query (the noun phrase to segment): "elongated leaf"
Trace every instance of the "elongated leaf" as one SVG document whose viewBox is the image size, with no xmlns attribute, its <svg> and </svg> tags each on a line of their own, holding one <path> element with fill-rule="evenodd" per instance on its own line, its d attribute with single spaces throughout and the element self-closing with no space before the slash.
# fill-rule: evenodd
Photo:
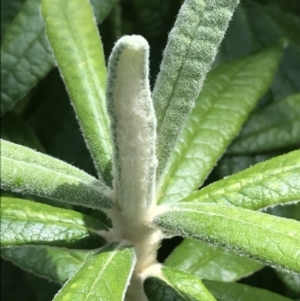
<svg viewBox="0 0 300 301">
<path fill-rule="evenodd" d="M 123 212 L 123 216 L 127 216 L 131 223 L 139 218 L 143 218 L 142 215 L 146 208 L 150 207 L 154 197 L 154 191 L 156 167 L 155 147 L 156 131 L 156 122 L 149 84 L 148 73 L 149 46 L 146 40 L 140 36 L 125 36 L 116 43 L 109 60 L 108 86 L 107 93 L 108 110 L 110 115 L 111 122 L 112 136 L 114 147 L 113 151 L 114 171 L 114 189 L 119 206 Z"/>
<path fill-rule="evenodd" d="M 291 299 L 269 291 L 262 289 L 248 286 L 243 284 L 235 283 L 228 283 L 213 281 L 209 281 L 205 280 L 204 283 L 211 293 L 215 296 L 216 300 L 221 301 L 231 301 L 235 300 L 244 301 L 264 301 L 268 300 L 277 301 L 292 301 Z"/>
<path fill-rule="evenodd" d="M 1 246 L 7 247 L 9 246 L 32 245 L 49 245 L 71 247 L 85 247 L 87 246 L 96 247 L 105 241 L 100 235 L 99 231 L 103 231 L 107 230 L 106 226 L 99 221 L 88 216 L 78 212 L 51 206 L 22 199 L 5 197 L 1 197 L 1 205 L 2 209 L 1 218 Z"/>
<path fill-rule="evenodd" d="M 274 103 L 261 110 L 258 111 L 251 115 L 238 137 L 229 148 L 228 153 L 231 154 L 249 154 L 263 152 L 286 147 L 291 147 L 300 145 L 300 93 L 290 96 Z"/>
<path fill-rule="evenodd" d="M 1 141 L 1 177 L 2 175 L 1 187 L 5 190 L 11 190 L 16 192 L 27 193 L 35 195 L 47 197 L 51 199 L 68 203 L 85 206 L 93 208 L 106 207 L 111 207 L 112 203 L 109 199 L 110 190 L 104 184 L 93 177 L 78 169 L 64 162 L 22 146 L 2 140 Z"/>
<path fill-rule="evenodd" d="M 266 214 L 245 209 L 217 204 L 197 203 L 183 203 L 164 207 L 162 213 L 154 218 L 154 223 L 169 232 L 198 239 L 238 251 L 252 258 L 266 263 L 270 265 L 281 267 L 296 272 L 300 273 L 300 222 L 288 219 L 279 218 Z"/>
<path fill-rule="evenodd" d="M 44 22 L 40 16 L 40 12 L 39 8 L 40 0 L 27 0 L 20 11 L 17 16 L 8 28 L 3 39 L 1 47 L 1 114 L 12 108 L 16 102 L 18 100 L 27 94 L 30 89 L 52 68 L 54 62 L 52 54 L 47 42 L 45 34 Z"/>
<path fill-rule="evenodd" d="M 149 301 L 161 301 L 159 300 L 170 301 L 217 301 L 206 288 L 203 284 L 200 279 L 192 275 L 182 271 L 166 267 L 162 267 L 161 274 L 156 277 L 150 277 L 145 280 L 144 286 L 145 292 L 147 296 Z"/>
<path fill-rule="evenodd" d="M 187 272 L 203 279 L 215 280 L 228 282 L 229 281 L 235 281 L 252 273 L 260 269 L 263 265 L 253 260 L 239 255 L 231 251 L 199 241 L 192 239 L 186 238 L 169 256 L 164 263 L 167 266 Z"/>
<path fill-rule="evenodd" d="M 177 142 L 168 166 L 165 170 L 159 190 L 159 203 L 164 203 L 177 202 L 188 195 L 202 185 L 207 176 L 232 140 L 236 136 L 245 120 L 260 98 L 268 89 L 271 83 L 277 67 L 281 54 L 282 47 L 277 45 L 251 56 L 228 63 L 211 72 L 208 76 L 206 82 L 186 125 Z"/>
<path fill-rule="evenodd" d="M 243 171 L 207 186 L 183 200 L 187 202 L 193 201 L 198 202 L 211 202 L 241 207 L 253 210 L 257 210 L 278 204 L 300 201 L 300 191 L 299 187 L 300 171 L 300 149 L 281 156 L 276 157 L 265 162 L 259 163 L 252 167 Z"/>
<path fill-rule="evenodd" d="M 124 300 L 125 292 L 131 276 L 135 262 L 135 254 L 133 248 L 129 247 L 122 247 L 115 243 L 113 243 L 101 249 L 99 253 L 88 259 L 76 274 L 66 283 L 62 289 L 56 296 L 53 301 L 74 301 L 102 300 L 109 301 L 120 301 Z"/>
<path fill-rule="evenodd" d="M 111 143 L 109 133 L 109 122 L 106 110 L 105 103 L 106 69 L 102 46 L 93 16 L 92 9 L 88 1 L 76 0 L 67 0 L 65 1 L 55 0 L 42 1 L 42 14 L 45 20 L 46 26 L 46 31 L 59 68 L 69 93 L 77 115 L 85 139 L 100 177 L 102 175 L 107 183 L 111 185 Z"/>
<path fill-rule="evenodd" d="M 44 22 L 40 13 L 40 0 L 24 0 L 10 1 L 4 0 L 3 6 L 1 2 L 1 33 L 5 32 L 2 42 L 1 51 L 1 114 L 12 108 L 17 101 L 28 93 L 28 91 L 36 85 L 38 81 L 44 77 L 54 65 L 54 59 L 47 39 L 46 38 Z M 116 4 L 116 0 L 93 0 L 92 3 L 94 7 L 97 21 L 101 22 L 105 19 L 112 7 Z M 12 19 L 12 23 L 8 24 Z M 12 18 L 16 15 L 15 19 Z"/>
<path fill-rule="evenodd" d="M 25 247 L 3 248 L 1 251 L 1 257 L 12 262 L 23 269 L 42 277 L 44 277 L 52 281 L 59 283 L 63 283 L 73 276 L 77 270 L 81 267 L 86 260 L 96 252 L 94 251 L 86 251 L 76 250 L 46 246 L 23 246 Z"/>
<path fill-rule="evenodd" d="M 183 5 L 179 13 L 175 24 L 170 34 L 154 89 L 153 96 L 157 120 L 158 143 L 157 148 L 159 161 L 158 172 L 158 176 L 162 172 L 173 148 L 178 135 L 182 128 L 194 104 L 195 99 L 198 95 L 205 77 L 210 68 L 217 51 L 219 45 L 224 35 L 234 10 L 239 2 L 238 0 L 231 0 L 227 1 L 223 0 L 210 1 L 198 0 L 186 0 Z"/>
</svg>

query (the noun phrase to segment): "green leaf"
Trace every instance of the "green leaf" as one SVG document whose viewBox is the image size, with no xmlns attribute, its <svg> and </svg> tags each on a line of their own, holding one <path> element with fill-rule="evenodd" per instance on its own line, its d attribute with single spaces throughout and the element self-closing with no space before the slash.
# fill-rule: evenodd
<svg viewBox="0 0 300 301">
<path fill-rule="evenodd" d="M 161 274 L 156 277 L 150 277 L 145 280 L 144 285 L 144 289 L 149 301 L 198 301 L 217 301 L 206 288 L 203 284 L 200 279 L 192 275 L 182 271 L 166 267 L 162 267 Z"/>
<path fill-rule="evenodd" d="M 26 278 L 26 273 L 7 261 L 1 259 L 1 299 L 9 301 L 40 301 L 36 297 L 34 292 L 30 284 Z"/>
<path fill-rule="evenodd" d="M 80 269 L 64 286 L 56 296 L 53 301 L 83 301 L 94 300 L 117 301 L 123 301 L 125 294 L 133 269 L 136 260 L 134 251 L 132 247 L 123 247 L 115 243 L 113 243 L 99 250 L 99 253 L 88 259 Z"/>
<path fill-rule="evenodd" d="M 183 131 L 179 137 L 160 184 L 159 193 L 159 203 L 164 203 L 177 202 L 188 195 L 202 185 L 204 181 L 220 157 L 224 152 L 232 140 L 237 134 L 250 113 L 260 98 L 268 89 L 271 83 L 281 56 L 282 49 L 282 45 L 280 44 L 253 55 L 223 65 L 210 73 L 207 78 L 202 91 L 190 116 Z"/>
<path fill-rule="evenodd" d="M 205 279 L 223 281 L 227 282 L 231 281 L 235 281 L 252 273 L 260 269 L 263 266 L 257 262 L 246 257 L 241 256 L 231 251 L 222 249 L 224 248 L 211 245 L 204 242 L 186 238 L 169 256 L 164 263 L 164 265 L 187 272 L 196 276 L 201 279 Z"/>
<path fill-rule="evenodd" d="M 294 33 L 282 29 L 274 20 L 272 16 L 269 13 L 267 6 L 260 5 L 254 1 L 250 1 L 244 0 L 242 4 L 245 9 L 247 20 L 246 22 L 251 30 L 257 44 L 265 47 L 266 46 L 282 37 L 286 38 L 287 37 L 291 38 L 291 33 L 293 36 L 298 35 L 299 29 Z M 299 92 L 300 86 L 300 77 L 298 72 L 300 65 L 300 45 L 291 45 L 286 50 L 280 65 L 272 87 L 272 93 L 275 98 L 281 98 L 291 94 Z M 280 14 L 285 18 L 285 14 L 280 9 Z M 286 17 L 290 19 L 293 17 Z"/>
<path fill-rule="evenodd" d="M 146 40 L 140 36 L 132 35 L 134 36 L 124 36 L 116 43 L 109 60 L 109 64 L 107 96 L 107 105 L 111 123 L 111 129 L 114 148 L 113 149 L 113 163 L 114 192 L 116 199 L 124 217 L 129 217 L 130 223 L 134 220 L 142 219 L 146 208 L 150 208 L 154 198 L 156 167 L 155 145 L 156 137 L 156 122 L 149 82 L 149 46 Z"/>
<path fill-rule="evenodd" d="M 110 190 L 105 185 L 93 177 L 82 171 L 64 162 L 22 146 L 3 140 L 1 140 L 1 177 L 2 175 L 1 187 L 5 190 L 11 190 L 17 192 L 26 193 L 46 197 L 55 200 L 73 204 L 95 208 L 111 207 L 112 203 L 109 198 Z"/>
<path fill-rule="evenodd" d="M 25 1 L 26 0 L 15 0 L 13 1 L 1 0 L 1 40 L 2 40 L 3 35 L 8 27 L 15 17 L 20 10 Z"/>
<path fill-rule="evenodd" d="M 276 273 L 277 275 L 282 281 L 291 293 L 299 298 L 300 296 L 300 274 L 297 274 L 289 273 L 283 270 L 278 270 L 277 268 Z"/>
<path fill-rule="evenodd" d="M 40 0 L 27 0 L 13 21 L 7 29 L 1 46 L 1 114 L 3 114 L 14 106 L 17 100 L 26 95 L 29 91 L 41 78 L 45 76 L 52 67 L 54 63 L 53 57 L 46 38 L 44 23 L 40 15 L 40 7 L 39 9 Z"/>
<path fill-rule="evenodd" d="M 158 171 L 158 177 L 162 173 L 179 134 L 194 104 L 194 102 L 199 93 L 206 75 L 209 70 L 217 52 L 218 46 L 223 38 L 233 13 L 239 1 L 237 0 L 219 0 L 213 1 L 205 0 L 186 0 L 181 8 L 174 26 L 170 33 L 167 45 L 165 49 L 160 69 L 154 88 L 153 97 L 157 119 L 157 128 L 158 138 L 157 149 L 159 161 Z"/>
<path fill-rule="evenodd" d="M 75 250 L 48 246 L 23 246 L 25 247 L 7 248 L 2 248 L 1 253 L 1 257 L 12 262 L 16 265 L 27 271 L 39 276 L 44 277 L 52 281 L 59 283 L 63 283 L 73 276 L 77 270 L 81 267 L 86 260 L 96 252 L 94 251 Z"/>
<path fill-rule="evenodd" d="M 241 208 L 221 205 L 217 204 L 197 203 L 183 203 L 179 204 L 161 207 L 161 211 L 154 219 L 154 223 L 171 234 L 191 237 L 228 248 L 267 264 L 279 267 L 299 273 L 300 269 L 299 253 L 300 247 L 300 223 L 294 220 L 275 217 L 270 215 Z"/>
<path fill-rule="evenodd" d="M 88 1 L 74 0 L 67 0 L 65 1 L 55 0 L 42 1 L 42 14 L 45 20 L 46 26 L 46 31 L 58 65 L 71 99 L 85 139 L 99 174 L 99 176 L 103 176 L 107 184 L 111 185 L 111 144 L 109 130 L 109 122 L 105 104 L 106 70 L 104 56 L 102 46 L 94 19 L 92 9 Z"/>
<path fill-rule="evenodd" d="M 106 19 L 112 9 L 119 1 L 120 0 L 90 0 L 91 6 L 92 4 L 94 14 L 97 21 L 99 23 Z"/>
<path fill-rule="evenodd" d="M 38 139 L 38 138 L 28 123 L 21 117 L 12 112 L 7 112 L 1 120 L 1 138 L 8 140 L 15 143 L 30 147 L 37 150 L 41 152 L 46 152 Z"/>
<path fill-rule="evenodd" d="M 288 147 L 294 147 L 300 145 L 300 93 L 298 93 L 271 104 L 268 106 L 252 114 L 241 131 L 238 137 L 231 145 L 228 151 L 228 154 L 250 154 L 269 151 L 271 150 Z"/>
<path fill-rule="evenodd" d="M 54 207 L 47 205 L 22 199 L 5 197 L 1 197 L 1 205 L 2 209 L 1 218 L 1 246 L 4 247 L 26 245 L 47 245 L 71 247 L 98 247 L 105 240 L 100 236 L 107 230 L 106 226 L 99 221 L 81 213 L 75 211 Z"/>
<path fill-rule="evenodd" d="M 267 160 L 279 154 L 273 153 L 260 154 L 256 155 L 250 155 L 230 156 L 226 156 L 221 159 L 216 167 L 216 174 L 219 179 L 223 179 L 223 178 L 234 174 L 252 166 L 256 164 Z"/>
<path fill-rule="evenodd" d="M 216 300 L 221 301 L 231 301 L 235 300 L 244 301 L 274 301 L 292 301 L 292 299 L 285 297 L 267 290 L 261 289 L 238 283 L 228 283 L 213 281 L 209 281 L 205 280 L 204 283 L 211 293 L 215 296 Z"/>
<path fill-rule="evenodd" d="M 187 202 L 208 202 L 241 207 L 253 210 L 257 210 L 279 204 L 288 203 L 300 200 L 299 180 L 300 174 L 300 149 L 255 165 L 250 168 L 235 174 L 224 179 L 213 183 L 194 193 L 182 201 Z"/>
</svg>

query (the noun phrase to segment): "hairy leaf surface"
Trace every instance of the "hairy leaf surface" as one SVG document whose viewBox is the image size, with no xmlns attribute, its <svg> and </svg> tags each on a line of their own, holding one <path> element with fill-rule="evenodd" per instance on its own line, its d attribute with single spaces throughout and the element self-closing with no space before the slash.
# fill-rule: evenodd
<svg viewBox="0 0 300 301">
<path fill-rule="evenodd" d="M 115 243 L 113 243 L 99 250 L 99 253 L 89 258 L 77 272 L 64 286 L 56 296 L 53 301 L 85 301 L 94 300 L 117 301 L 123 301 L 124 299 L 126 289 L 129 283 L 129 280 L 132 273 L 135 262 L 135 254 L 132 247 L 123 247 Z"/>
<path fill-rule="evenodd" d="M 300 171 L 300 149 L 255 165 L 252 167 L 207 186 L 183 200 L 185 202 L 212 202 L 220 204 L 237 206 L 253 210 L 257 210 L 265 208 L 269 206 L 297 201 L 300 201 L 300 191 L 299 187 Z"/>
<path fill-rule="evenodd" d="M 102 46 L 94 19 L 92 9 L 88 1 L 72 0 L 62 1 L 56 0 L 42 1 L 42 12 L 46 25 L 46 31 L 58 65 L 67 88 L 85 139 L 100 176 L 100 173 L 109 185 L 111 182 L 111 143 L 109 133 L 109 123 L 105 105 L 106 71 L 104 56 Z"/>
<path fill-rule="evenodd" d="M 228 24 L 239 1 L 237 0 L 218 0 L 214 1 L 202 0 L 188 0 L 183 3 L 174 26 L 170 33 L 167 45 L 165 49 L 160 69 L 154 88 L 153 97 L 157 119 L 157 127 L 158 137 L 157 148 L 159 163 L 157 172 L 159 177 L 164 169 L 167 161 L 174 146 L 176 140 L 192 108 L 202 86 L 205 77 L 210 68 L 217 51 L 219 45 L 226 31 Z"/>
<path fill-rule="evenodd" d="M 81 267 L 86 260 L 96 252 L 94 251 L 76 250 L 46 246 L 23 246 L 25 247 L 5 248 L 1 249 L 1 257 L 12 262 L 23 269 L 37 275 L 58 283 L 63 283 L 73 276 L 77 270 Z"/>
<path fill-rule="evenodd" d="M 54 207 L 48 205 L 17 198 L 1 197 L 1 205 L 2 209 L 1 220 L 1 246 L 7 247 L 9 246 L 32 245 L 47 245 L 71 247 L 96 247 L 105 241 L 100 235 L 100 231 L 106 231 L 107 227 L 99 221 L 81 213 L 65 209 Z"/>
<path fill-rule="evenodd" d="M 232 62 L 224 65 L 211 72 L 208 76 L 194 108 L 187 122 L 183 131 L 180 135 L 161 181 L 158 195 L 159 203 L 164 203 L 177 202 L 188 195 L 202 185 L 204 181 L 218 160 L 232 140 L 237 134 L 250 113 L 260 98 L 268 89 L 271 83 L 281 56 L 282 45 L 272 47 L 258 53 Z"/>
<path fill-rule="evenodd" d="M 294 220 L 275 217 L 267 214 L 236 207 L 226 206 L 218 204 L 198 203 L 182 203 L 179 204 L 161 207 L 162 213 L 155 217 L 154 222 L 168 233 L 191 237 L 225 247 L 236 251 L 270 265 L 281 267 L 296 272 L 300 273 L 300 222 Z"/>
<path fill-rule="evenodd" d="M 110 189 L 106 187 L 104 183 L 99 181 L 81 170 L 74 167 L 64 162 L 22 146 L 3 140 L 1 140 L 1 177 L 2 175 L 1 187 L 6 190 L 11 190 L 16 192 L 25 193 L 46 197 L 55 200 L 73 204 L 95 208 L 111 207 L 112 203 L 109 199 Z"/>
<path fill-rule="evenodd" d="M 111 129 L 114 148 L 113 147 L 114 177 L 114 191 L 117 202 L 121 209 L 130 219 L 130 223 L 139 218 L 142 218 L 143 213 L 151 204 L 154 198 L 156 166 L 155 146 L 156 132 L 156 120 L 151 95 L 149 80 L 149 46 L 146 40 L 140 36 L 124 36 L 116 43 L 109 60 L 108 86 L 107 93 L 107 105 L 111 123 Z"/>
</svg>

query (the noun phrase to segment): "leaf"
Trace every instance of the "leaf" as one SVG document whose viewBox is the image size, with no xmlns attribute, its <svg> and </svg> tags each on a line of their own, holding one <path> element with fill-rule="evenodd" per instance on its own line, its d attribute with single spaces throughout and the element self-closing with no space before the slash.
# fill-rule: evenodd
<svg viewBox="0 0 300 301">
<path fill-rule="evenodd" d="M 52 301 L 55 295 L 59 289 L 60 285 L 48 281 L 33 274 L 26 273 L 25 278 L 26 276 L 26 279 L 29 283 L 35 293 L 36 297 L 38 301 Z"/>
<path fill-rule="evenodd" d="M 221 205 L 219 204 L 195 203 L 182 203 L 177 205 L 162 206 L 161 211 L 154 219 L 154 223 L 167 232 L 172 234 L 186 236 L 218 245 L 237 251 L 244 255 L 273 266 L 281 267 L 288 270 L 300 273 L 299 249 L 300 251 L 300 222 L 292 220 L 275 217 L 270 215 L 241 208 Z"/>
<path fill-rule="evenodd" d="M 4 190 L 11 190 L 16 192 L 27 193 L 40 196 L 47 197 L 51 199 L 68 203 L 95 208 L 103 208 L 111 207 L 112 203 L 109 198 L 110 190 L 102 183 L 93 177 L 78 169 L 64 162 L 22 146 L 1 140 L 1 173 L 2 177 L 1 186 Z"/>
<path fill-rule="evenodd" d="M 44 146 L 47 154 L 60 159 L 81 169 L 94 176 L 97 176 L 93 161 L 86 146 L 75 115 L 62 79 L 57 69 L 53 69 L 47 77 L 36 94 L 34 94 L 32 101 L 38 105 L 30 109 L 26 115 L 28 121 Z"/>
<path fill-rule="evenodd" d="M 129 282 L 133 269 L 136 260 L 133 248 L 119 245 L 115 243 L 113 243 L 99 250 L 99 253 L 88 259 L 72 278 L 68 281 L 56 296 L 53 301 L 82 301 L 95 300 L 116 301 L 120 301 L 124 300 L 125 292 Z"/>
<path fill-rule="evenodd" d="M 23 97 L 51 70 L 54 65 L 54 60 L 45 32 L 45 25 L 40 13 L 40 0 L 13 1 L 5 1 L 3 6 L 1 2 L 1 17 L 3 12 L 4 18 L 1 18 L 4 27 L 1 26 L 1 34 L 5 29 L 5 34 L 2 40 L 1 53 L 1 114 L 3 114 L 14 106 L 17 101 Z M 98 22 L 102 22 L 116 2 L 116 0 L 100 0 L 102 1 L 92 0 L 94 6 L 96 17 Z M 4 25 L 9 22 L 11 24 Z"/>
<path fill-rule="evenodd" d="M 45 34 L 44 23 L 41 17 L 39 8 L 40 0 L 27 0 L 22 7 L 16 17 L 7 29 L 2 41 L 1 50 L 1 114 L 3 114 L 14 106 L 17 101 L 28 93 L 31 88 L 43 77 L 47 74 L 54 64 L 53 57 L 48 45 Z"/>
<path fill-rule="evenodd" d="M 228 282 L 231 281 L 235 281 L 252 273 L 260 269 L 263 266 L 257 262 L 246 257 L 243 257 L 231 251 L 222 249 L 224 248 L 211 245 L 204 242 L 186 238 L 169 256 L 164 263 L 164 265 L 190 273 L 202 279 L 216 280 Z"/>
<path fill-rule="evenodd" d="M 13 20 L 21 8 L 25 1 L 26 0 L 15 0 L 13 1 L 1 0 L 1 41 L 3 36 L 7 28 Z"/>
<path fill-rule="evenodd" d="M 100 176 L 103 176 L 107 184 L 111 185 L 111 142 L 109 132 L 109 122 L 105 104 L 106 70 L 104 56 L 102 46 L 94 19 L 92 9 L 88 1 L 74 0 L 67 0 L 65 1 L 55 0 L 42 1 L 42 14 L 46 24 L 46 31 L 58 65 L 68 91 L 84 136 L 87 145 L 90 151 L 96 167 Z"/>
<path fill-rule="evenodd" d="M 46 246 L 23 246 L 25 247 L 5 248 L 1 249 L 1 257 L 12 262 L 16 265 L 27 271 L 48 279 L 58 283 L 63 283 L 73 276 L 77 270 L 81 267 L 86 260 L 96 252 L 94 251 L 76 250 Z"/>
<path fill-rule="evenodd" d="M 187 118 L 201 89 L 205 77 L 210 68 L 218 49 L 219 44 L 223 38 L 233 13 L 239 1 L 237 0 L 231 0 L 227 1 L 223 0 L 210 1 L 198 0 L 186 0 L 181 8 L 174 26 L 170 33 L 167 45 L 165 49 L 159 73 L 154 88 L 153 97 L 157 119 L 157 131 L 158 135 L 157 150 L 159 162 L 157 173 L 159 177 L 165 167 L 167 161 L 173 148 L 178 135 L 182 129 Z"/>
<path fill-rule="evenodd" d="M 289 273 L 283 270 L 278 270 L 277 268 L 276 273 L 277 275 L 293 295 L 297 296 L 299 299 L 300 295 L 300 274 L 297 274 Z"/>
<path fill-rule="evenodd" d="M 163 267 L 161 271 L 162 273 L 157 277 L 150 277 L 145 280 L 144 285 L 145 292 L 147 296 L 149 301 L 158 301 L 162 300 L 167 301 L 217 301 L 210 293 L 203 284 L 200 279 L 188 273 L 167 267 Z"/>
<path fill-rule="evenodd" d="M 100 235 L 104 233 L 107 229 L 105 225 L 99 221 L 81 213 L 75 211 L 54 207 L 48 205 L 17 198 L 1 197 L 1 205 L 2 209 L 1 220 L 1 246 L 4 247 L 26 245 L 47 245 L 71 247 L 97 247 L 105 241 Z"/>
<path fill-rule="evenodd" d="M 253 1 L 244 1 L 243 4 L 247 18 L 247 22 L 254 36 L 257 43 L 262 46 L 266 46 L 282 37 L 289 37 L 297 35 L 300 28 L 293 34 L 291 30 L 285 31 L 279 24 L 275 22 L 267 6 L 265 7 Z M 290 94 L 299 92 L 300 86 L 300 77 L 298 72 L 300 64 L 300 44 L 296 45 L 290 45 L 286 50 L 280 65 L 272 87 L 272 92 L 275 98 L 281 98 L 290 95 Z M 284 13 L 279 9 L 281 17 L 290 19 L 294 18 L 288 14 Z"/>
<path fill-rule="evenodd" d="M 217 176 L 219 179 L 223 179 L 223 178 L 234 174 L 252 166 L 260 162 L 266 161 L 267 160 L 279 154 L 273 153 L 258 154 L 256 155 L 246 155 L 230 156 L 226 156 L 221 159 L 216 167 L 216 172 Z"/>
<path fill-rule="evenodd" d="M 228 154 L 250 154 L 269 151 L 271 150 L 288 147 L 294 147 L 300 145 L 300 93 L 298 93 L 271 104 L 268 106 L 252 114 L 248 120 L 237 138 L 231 145 L 228 151 Z"/>
<path fill-rule="evenodd" d="M 155 114 L 152 102 L 148 76 L 149 62 L 149 46 L 146 40 L 140 36 L 124 36 L 116 43 L 109 60 L 109 64 L 107 96 L 107 106 L 110 117 L 113 145 L 113 163 L 114 192 L 119 206 L 124 218 L 129 218 L 131 224 L 135 220 L 144 218 L 145 210 L 150 207 L 154 197 L 156 166 L 155 146 L 156 132 L 156 123 Z"/>
<path fill-rule="evenodd" d="M 22 271 L 18 268 L 12 264 L 6 261 L 1 259 L 1 299 L 11 301 L 40 301 L 36 297 L 32 288 L 26 278 L 26 273 Z"/>
<path fill-rule="evenodd" d="M 45 151 L 38 138 L 28 123 L 21 117 L 12 112 L 7 112 L 1 120 L 1 138 L 8 140 L 17 144 L 21 144 L 21 145 L 30 147 L 37 150 L 41 152 L 45 152 Z"/>
<path fill-rule="evenodd" d="M 235 300 L 244 301 L 264 301 L 268 300 L 277 301 L 292 301 L 292 299 L 288 298 L 272 292 L 263 289 L 257 288 L 243 284 L 237 283 L 228 283 L 213 281 L 209 281 L 205 280 L 204 283 L 211 293 L 215 296 L 216 300 L 221 301 L 231 301 Z"/>
<path fill-rule="evenodd" d="M 90 2 L 93 8 L 93 11 L 96 19 L 98 23 L 100 23 L 104 20 L 106 19 L 112 9 L 119 1 L 120 0 L 91 0 Z"/>
<path fill-rule="evenodd" d="M 188 196 L 192 192 L 198 189 L 202 184 L 232 140 L 237 134 L 250 113 L 262 95 L 266 92 L 270 85 L 278 64 L 281 54 L 281 46 L 277 45 L 256 54 L 226 64 L 211 72 L 208 76 L 202 91 L 190 116 L 183 131 L 179 137 L 160 184 L 158 197 L 160 203 L 166 203 L 177 202 L 181 199 Z"/>
<path fill-rule="evenodd" d="M 207 186 L 183 200 L 185 202 L 206 202 L 237 206 L 253 210 L 259 210 L 274 205 L 294 202 L 300 200 L 299 180 L 300 174 L 300 149 L 255 165 L 252 167 L 224 179 L 213 183 Z"/>
</svg>

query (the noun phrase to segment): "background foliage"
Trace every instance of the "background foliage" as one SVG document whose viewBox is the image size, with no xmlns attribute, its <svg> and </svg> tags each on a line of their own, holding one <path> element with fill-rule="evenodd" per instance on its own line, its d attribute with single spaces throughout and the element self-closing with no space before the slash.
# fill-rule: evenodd
<svg viewBox="0 0 300 301">
<path fill-rule="evenodd" d="M 1 123 L 1 137 L 16 143 L 29 146 L 70 163 L 96 176 L 92 161 L 84 143 L 82 136 L 62 80 L 56 68 L 45 36 L 43 22 L 39 14 L 39 0 L 1 0 L 1 113 L 3 117 Z M 287 38 L 289 42 L 272 86 L 268 93 L 262 98 L 252 116 L 207 180 L 204 185 L 244 169 L 256 163 L 300 147 L 299 132 L 288 136 L 290 127 L 300 128 L 294 125 L 300 120 L 300 102 L 282 101 L 285 97 L 300 92 L 300 6 L 298 0 L 242 0 L 234 16 L 213 67 L 271 45 L 282 37 Z M 107 60 L 109 54 L 116 39 L 125 34 L 139 34 L 144 36 L 150 44 L 151 78 L 152 85 L 155 79 L 167 37 L 182 1 L 178 0 L 153 0 L 149 1 L 137 0 L 93 0 L 92 3 L 102 39 Z M 19 269 L 8 261 L 1 259 L 1 297 L 5 300 L 43 301 L 51 300 L 60 286 Z M 299 279 L 268 267 L 260 269 L 255 273 L 238 281 L 260 288 L 265 288 L 300 301 Z M 272 214 L 300 220 L 300 204 L 281 207 L 276 207 L 269 210 Z M 164 242 L 159 252 L 159 261 L 164 261 L 173 249 L 182 241 L 179 237 Z M 77 210 L 96 217 L 98 213 L 77 207 Z M 35 201 L 50 203 L 49 201 L 34 197 Z M 273 132 L 267 132 L 272 125 Z M 258 141 L 257 132 L 262 135 Z M 221 261 L 229 258 L 217 258 Z M 280 135 L 281 139 L 276 139 Z"/>
</svg>

